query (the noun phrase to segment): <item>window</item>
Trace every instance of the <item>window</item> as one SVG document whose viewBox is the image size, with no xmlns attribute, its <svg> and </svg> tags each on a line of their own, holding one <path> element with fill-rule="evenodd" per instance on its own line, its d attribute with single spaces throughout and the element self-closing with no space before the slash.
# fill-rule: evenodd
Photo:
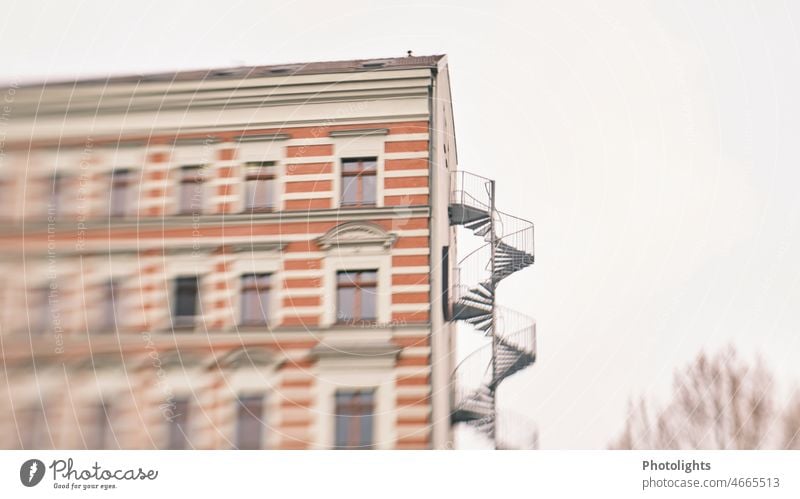
<svg viewBox="0 0 800 499">
<path fill-rule="evenodd" d="M 242 276 L 241 301 L 241 321 L 242 325 L 267 325 L 269 314 L 270 274 L 255 274 L 246 274 Z"/>
<path fill-rule="evenodd" d="M 119 286 L 115 280 L 110 279 L 103 284 L 102 308 L 98 326 L 101 330 L 100 332 L 109 332 L 115 330 L 117 322 L 121 317 L 118 313 L 118 304 L 120 299 Z"/>
<path fill-rule="evenodd" d="M 89 444 L 87 448 L 90 449 L 105 449 L 109 447 L 112 433 L 110 422 L 111 414 L 111 405 L 105 402 L 100 402 L 95 408 L 95 415 L 94 430 L 92 436 L 93 440 Z"/>
<path fill-rule="evenodd" d="M 173 316 L 173 325 L 177 327 L 190 327 L 194 326 L 195 318 L 197 311 L 199 281 L 197 276 L 183 276 L 175 278 L 174 291 Z"/>
<path fill-rule="evenodd" d="M 345 390 L 335 392 L 335 449 L 371 449 L 373 445 L 374 419 L 374 390 Z"/>
<path fill-rule="evenodd" d="M 123 217 L 127 215 L 130 209 L 131 197 L 131 193 L 133 185 L 133 176 L 131 170 L 125 169 L 116 169 L 110 175 L 109 202 L 109 216 L 114 217 Z"/>
<path fill-rule="evenodd" d="M 262 211 L 271 211 L 275 209 L 276 201 L 275 162 L 249 162 L 246 164 L 245 185 L 245 210 L 257 212 Z"/>
<path fill-rule="evenodd" d="M 185 398 L 179 398 L 174 400 L 173 405 L 173 411 L 168 421 L 167 441 L 168 449 L 174 450 L 189 449 L 189 401 Z"/>
<path fill-rule="evenodd" d="M 364 158 L 342 159 L 342 183 L 341 206 L 374 206 L 376 201 L 377 185 L 377 158 Z"/>
<path fill-rule="evenodd" d="M 354 323 L 360 321 L 374 321 L 377 317 L 377 270 L 358 270 L 356 271 L 342 271 L 337 273 L 337 322 L 344 323 Z"/>
<path fill-rule="evenodd" d="M 204 174 L 201 166 L 185 166 L 180 169 L 179 202 L 178 210 L 179 214 L 188 215 L 201 213 L 203 205 L 203 190 Z"/>
<path fill-rule="evenodd" d="M 450 288 L 449 278 L 450 276 L 449 253 L 449 246 L 442 246 L 442 253 L 441 265 L 442 271 L 442 296 L 443 316 L 446 321 L 451 320 L 451 308 L 449 292 Z"/>
<path fill-rule="evenodd" d="M 239 397 L 238 402 L 237 422 L 236 431 L 236 445 L 238 449 L 245 449 L 249 450 L 262 448 L 262 434 L 263 396 L 253 396 Z"/>
</svg>

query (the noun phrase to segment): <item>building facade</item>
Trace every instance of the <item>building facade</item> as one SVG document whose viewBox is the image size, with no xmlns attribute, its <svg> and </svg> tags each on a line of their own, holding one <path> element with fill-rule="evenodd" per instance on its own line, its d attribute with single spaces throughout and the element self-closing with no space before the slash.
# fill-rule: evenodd
<svg viewBox="0 0 800 499">
<path fill-rule="evenodd" d="M 484 350 L 496 375 L 488 383 L 456 388 L 456 320 L 498 322 L 494 294 L 500 271 L 490 274 L 489 291 L 478 294 L 463 280 L 456 256 L 456 235 L 463 224 L 481 233 L 491 250 L 491 270 L 502 265 L 504 240 L 495 223 L 493 189 L 458 172 L 446 57 L 436 56 L 226 69 L 11 87 L 0 176 L 4 220 L 0 234 L 0 345 L 4 366 L 0 388 L 0 448 L 328 449 L 333 448 L 424 449 L 453 447 L 453 423 L 468 422 L 495 438 L 495 391 L 502 369 L 508 376 L 533 361 L 534 350 L 518 344 L 513 369 L 501 367 L 502 336 L 478 324 L 492 339 Z M 514 272 L 532 263 L 532 246 L 505 255 Z"/>
</svg>

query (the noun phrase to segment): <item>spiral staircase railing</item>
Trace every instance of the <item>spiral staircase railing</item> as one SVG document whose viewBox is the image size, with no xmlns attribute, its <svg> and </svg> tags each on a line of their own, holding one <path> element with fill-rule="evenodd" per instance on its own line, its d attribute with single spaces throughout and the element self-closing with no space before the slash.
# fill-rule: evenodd
<svg viewBox="0 0 800 499">
<path fill-rule="evenodd" d="M 494 196 L 494 181 L 465 171 L 456 171 L 451 174 L 451 193 L 449 211 L 451 224 L 464 226 L 486 241 L 459 261 L 457 269 L 458 283 L 453 290 L 453 319 L 465 321 L 491 339 L 490 343 L 470 354 L 458 364 L 453 374 L 452 423 L 469 423 L 493 441 L 495 448 L 510 448 L 517 438 L 508 438 L 498 433 L 514 427 L 507 424 L 499 425 L 496 401 L 498 388 L 502 381 L 534 363 L 536 359 L 536 327 L 533 319 L 525 315 L 496 305 L 496 292 L 498 284 L 512 274 L 534 264 L 534 225 L 527 220 L 496 210 Z M 525 433 L 517 428 L 516 434 Z"/>
</svg>

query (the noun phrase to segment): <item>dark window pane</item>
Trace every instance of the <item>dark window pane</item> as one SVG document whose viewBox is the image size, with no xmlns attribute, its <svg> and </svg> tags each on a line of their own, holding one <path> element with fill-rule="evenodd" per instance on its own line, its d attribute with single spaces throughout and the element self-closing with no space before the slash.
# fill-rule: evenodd
<svg viewBox="0 0 800 499">
<path fill-rule="evenodd" d="M 345 391 L 337 391 L 335 397 L 335 448 L 340 449 L 367 449 L 372 448 L 374 439 L 374 390 L 361 390 L 353 391 L 347 390 Z"/>
<path fill-rule="evenodd" d="M 376 158 L 352 158 L 342 160 L 341 187 L 341 204 L 345 206 L 353 206 L 374 205 L 376 200 L 377 192 L 377 179 L 376 175 L 377 169 L 377 162 Z"/>
<path fill-rule="evenodd" d="M 360 319 L 367 320 L 373 320 L 376 318 L 377 300 L 375 287 L 363 287 L 361 290 L 361 302 Z"/>
<path fill-rule="evenodd" d="M 195 166 L 181 168 L 181 176 L 179 190 L 179 212 L 182 214 L 193 214 L 202 212 L 203 200 L 203 180 L 201 167 Z"/>
<path fill-rule="evenodd" d="M 443 246 L 442 249 L 441 265 L 442 273 L 442 296 L 441 298 L 442 302 L 444 319 L 447 321 L 451 320 L 452 311 L 450 301 L 450 276 L 449 253 L 449 246 Z"/>
<path fill-rule="evenodd" d="M 189 277 L 178 277 L 175 281 L 175 292 L 173 313 L 173 317 L 177 325 L 191 325 L 197 312 L 198 290 L 198 276 L 191 276 Z"/>
<path fill-rule="evenodd" d="M 268 324 L 269 310 L 270 274 L 247 274 L 242 276 L 241 303 L 241 320 L 243 325 L 264 325 Z"/>
<path fill-rule="evenodd" d="M 358 178 L 362 181 L 361 191 L 361 204 L 370 205 L 374 205 L 376 201 L 377 191 L 376 193 L 377 177 L 373 175 L 369 176 L 362 176 Z"/>
<path fill-rule="evenodd" d="M 357 158 L 353 159 L 342 159 L 342 170 L 346 173 L 368 171 L 375 171 L 377 168 L 377 162 L 376 158 Z"/>
<path fill-rule="evenodd" d="M 373 437 L 373 431 L 374 420 L 372 412 L 373 412 L 371 396 L 369 393 L 369 414 L 363 414 L 358 416 L 359 420 L 358 423 L 360 427 L 359 432 L 359 444 L 360 448 L 367 449 L 371 448 Z"/>
<path fill-rule="evenodd" d="M 259 306 L 258 293 L 254 290 L 247 290 L 242 292 L 242 301 L 241 305 L 242 317 L 242 322 L 245 324 L 253 324 L 258 322 L 259 311 L 258 310 Z"/>
<path fill-rule="evenodd" d="M 100 327 L 103 332 L 113 331 L 118 319 L 117 308 L 117 304 L 120 299 L 117 283 L 113 280 L 109 280 L 104 285 L 103 307 Z"/>
<path fill-rule="evenodd" d="M 131 194 L 132 176 L 130 170 L 115 170 L 111 175 L 111 182 L 109 194 L 109 214 L 113 217 L 121 217 L 126 215 L 129 208 Z"/>
<path fill-rule="evenodd" d="M 342 177 L 342 190 L 341 203 L 344 205 L 354 205 L 358 204 L 358 186 L 359 180 L 357 176 Z"/>
<path fill-rule="evenodd" d="M 267 324 L 268 310 L 267 297 L 266 299 L 267 291 L 248 290 L 242 293 L 242 322 L 246 325 L 263 325 Z"/>
<path fill-rule="evenodd" d="M 338 449 L 344 449 L 348 448 L 349 437 L 348 439 L 349 431 L 349 416 L 337 412 L 335 415 L 335 447 Z"/>
<path fill-rule="evenodd" d="M 358 160 L 342 160 L 342 170 L 344 173 L 355 172 L 360 171 Z"/>
<path fill-rule="evenodd" d="M 373 321 L 377 318 L 377 270 L 360 270 L 358 271 L 342 271 L 337 273 L 337 322 Z"/>
<path fill-rule="evenodd" d="M 168 449 L 177 450 L 189 448 L 189 432 L 188 428 L 189 418 L 189 403 L 188 399 L 181 398 L 174 401 L 173 406 L 173 410 L 171 417 L 168 421 Z"/>
<path fill-rule="evenodd" d="M 273 209 L 275 206 L 275 179 L 256 179 L 246 181 L 246 207 L 249 209 Z"/>
<path fill-rule="evenodd" d="M 182 183 L 180 189 L 180 214 L 187 214 L 200 213 L 202 210 L 202 204 L 203 200 L 202 196 L 203 192 L 203 188 L 202 183 L 192 181 L 190 182 Z"/>
<path fill-rule="evenodd" d="M 357 289 L 355 288 L 340 288 L 337 293 L 337 321 L 347 321 L 355 319 L 355 305 Z"/>
<path fill-rule="evenodd" d="M 263 396 L 252 396 L 248 397 L 243 397 L 238 400 L 237 426 L 236 445 L 238 449 L 259 449 L 262 447 L 263 409 Z"/>
</svg>

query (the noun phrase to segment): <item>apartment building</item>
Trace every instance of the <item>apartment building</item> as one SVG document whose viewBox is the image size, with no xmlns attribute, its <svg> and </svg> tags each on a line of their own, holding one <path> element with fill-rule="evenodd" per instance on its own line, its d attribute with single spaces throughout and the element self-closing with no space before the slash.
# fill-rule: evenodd
<svg viewBox="0 0 800 499">
<path fill-rule="evenodd" d="M 0 349 L 3 361 L 0 389 L 1 448 L 328 449 L 424 449 L 453 447 L 453 424 L 467 421 L 495 441 L 495 390 L 502 379 L 534 362 L 534 323 L 520 322 L 522 329 L 501 335 L 493 291 L 502 278 L 533 263 L 532 224 L 504 234 L 497 224 L 506 217 L 494 208 L 494 182 L 458 171 L 446 57 L 412 57 L 237 68 L 6 87 L 7 117 L 0 169 L 0 281 Z M 464 372 L 492 372 L 489 381 L 459 382 L 455 350 L 457 319 L 471 322 L 490 339 Z M 490 250 L 490 262 L 477 263 L 476 282 L 465 281 L 455 248 L 461 225 L 477 232 Z"/>
</svg>

